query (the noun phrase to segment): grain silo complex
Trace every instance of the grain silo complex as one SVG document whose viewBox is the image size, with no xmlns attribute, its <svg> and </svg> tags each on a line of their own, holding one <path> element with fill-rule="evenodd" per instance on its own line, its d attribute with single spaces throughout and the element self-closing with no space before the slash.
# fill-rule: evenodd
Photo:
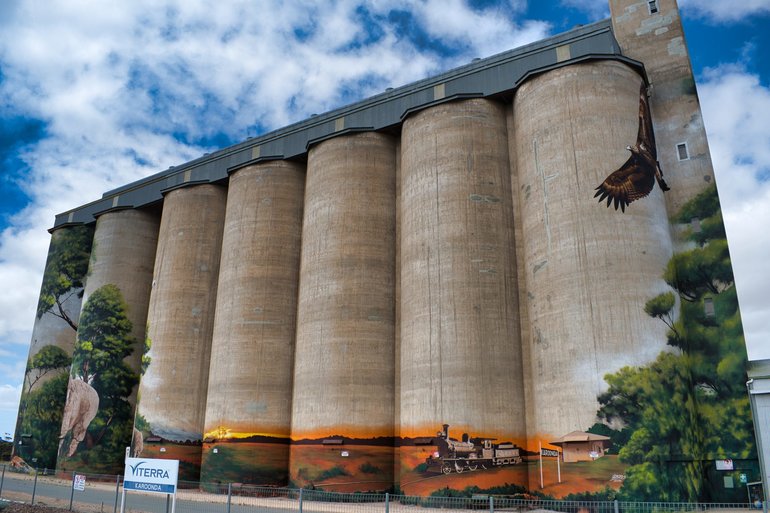
<svg viewBox="0 0 770 513">
<path fill-rule="evenodd" d="M 746 354 L 726 240 L 699 104 L 675 0 L 611 0 L 611 18 L 467 65 L 257 137 L 105 193 L 101 199 L 56 216 L 17 430 L 32 434 L 23 449 L 63 471 L 120 472 L 127 445 L 135 456 L 179 459 L 182 479 L 352 491 L 392 491 L 414 495 L 445 493 L 541 494 L 560 498 L 587 493 L 639 500 L 736 500 L 744 494 L 713 463 L 730 458 L 754 478 L 759 474 L 745 388 Z M 61 422 L 35 414 L 39 396 L 56 392 L 61 399 Z"/>
</svg>

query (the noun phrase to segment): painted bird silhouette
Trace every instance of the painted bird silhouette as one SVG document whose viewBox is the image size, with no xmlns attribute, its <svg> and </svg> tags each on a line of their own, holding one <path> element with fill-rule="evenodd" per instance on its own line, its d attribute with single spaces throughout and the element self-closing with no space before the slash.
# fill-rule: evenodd
<svg viewBox="0 0 770 513">
<path fill-rule="evenodd" d="M 620 206 L 621 210 L 625 212 L 625 207 L 635 200 L 645 197 L 650 193 L 656 179 L 662 191 L 668 191 L 669 187 L 664 180 L 657 157 L 656 147 L 646 89 L 644 83 L 640 87 L 639 121 L 637 140 L 634 146 L 626 146 L 631 153 L 627 161 L 618 169 L 610 174 L 596 189 L 595 197 L 599 197 L 599 203 L 606 199 L 607 208 L 614 202 L 615 211 Z"/>
</svg>

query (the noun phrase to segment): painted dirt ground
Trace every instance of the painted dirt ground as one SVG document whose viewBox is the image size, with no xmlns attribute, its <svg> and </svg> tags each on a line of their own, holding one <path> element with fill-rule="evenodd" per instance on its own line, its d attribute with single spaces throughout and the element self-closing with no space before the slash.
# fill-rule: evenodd
<svg viewBox="0 0 770 513">
<path fill-rule="evenodd" d="M 240 482 L 259 485 L 276 486 L 287 486 L 288 482 L 289 448 L 288 442 L 284 443 L 227 442 L 223 443 L 204 443 L 203 447 L 201 473 L 200 481 L 205 482 Z"/>
<path fill-rule="evenodd" d="M 197 444 L 179 444 L 167 441 L 146 443 L 141 453 L 141 457 L 146 458 L 171 459 L 177 459 L 180 461 L 179 470 L 179 481 L 198 481 L 200 473 L 201 451 L 201 445 Z"/>
<path fill-rule="evenodd" d="M 350 445 L 323 446 L 319 444 L 307 445 L 291 445 L 291 484 L 297 486 L 312 486 L 331 491 L 347 492 L 364 491 L 382 491 L 390 489 L 393 484 L 393 472 L 394 448 L 387 446 Z"/>
</svg>

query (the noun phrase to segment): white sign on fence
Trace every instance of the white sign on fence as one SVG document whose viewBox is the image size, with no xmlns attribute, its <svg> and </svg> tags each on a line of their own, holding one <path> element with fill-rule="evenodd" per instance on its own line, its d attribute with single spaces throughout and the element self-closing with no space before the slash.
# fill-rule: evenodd
<svg viewBox="0 0 770 513">
<path fill-rule="evenodd" d="M 85 490 L 86 481 L 86 477 L 85 475 L 81 475 L 75 474 L 73 480 L 73 486 L 74 490 L 83 491 Z"/>
<path fill-rule="evenodd" d="M 155 459 L 141 458 L 127 458 L 124 473 L 124 490 L 128 491 L 132 490 L 153 492 L 171 494 L 175 494 L 177 486 L 179 460 L 173 460 Z"/>
<path fill-rule="evenodd" d="M 716 460 L 716 470 L 729 471 L 734 470 L 733 460 L 731 459 L 725 459 L 723 460 Z"/>
</svg>

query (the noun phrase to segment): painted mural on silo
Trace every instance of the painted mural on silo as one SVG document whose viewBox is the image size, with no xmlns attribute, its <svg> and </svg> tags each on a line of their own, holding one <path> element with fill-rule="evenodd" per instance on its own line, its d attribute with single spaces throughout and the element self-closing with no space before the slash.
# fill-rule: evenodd
<svg viewBox="0 0 770 513">
<path fill-rule="evenodd" d="M 67 398 L 62 419 L 57 468 L 61 470 L 84 469 L 93 472 L 118 472 L 125 456 L 121 451 L 131 439 L 133 408 L 128 399 L 138 383 L 138 375 L 124 360 L 132 355 L 136 341 L 131 335 L 133 326 L 127 315 L 128 307 L 119 288 L 113 284 L 107 284 L 94 291 L 88 298 L 83 307 L 67 390 Z"/>
<path fill-rule="evenodd" d="M 55 230 L 52 235 L 42 283 L 19 409 L 16 432 L 15 454 L 33 466 L 41 468 L 55 468 L 60 428 L 67 390 L 67 379 L 72 361 L 72 356 L 80 314 L 80 308 L 92 245 L 93 228 L 88 226 L 72 226 Z"/>
<path fill-rule="evenodd" d="M 598 396 L 597 422 L 590 430 L 609 437 L 608 448 L 625 467 L 619 495 L 626 500 L 709 501 L 741 501 L 745 492 L 741 486 L 726 486 L 732 478 L 738 484 L 743 473 L 747 479 L 759 478 L 759 469 L 751 460 L 756 458 L 753 427 L 745 386 L 747 358 L 738 303 L 727 242 L 716 186 L 704 183 L 703 190 L 671 217 L 672 226 L 678 235 L 681 246 L 668 262 L 662 276 L 670 289 L 649 298 L 643 306 L 644 312 L 665 327 L 666 349 L 645 365 L 623 367 L 604 376 L 608 389 Z M 717 460 L 734 460 L 732 468 L 719 468 Z"/>
<path fill-rule="evenodd" d="M 483 99 L 448 102 L 414 114 L 404 121 L 402 134 L 399 213 L 400 227 L 400 273 L 399 474 L 396 479 L 401 490 L 409 495 L 462 494 L 516 483 L 516 490 L 527 490 L 527 475 L 523 449 L 526 442 L 524 396 L 518 309 L 516 259 L 505 104 Z"/>
<path fill-rule="evenodd" d="M 659 152 L 669 149 L 655 140 L 647 83 L 621 64 L 600 63 L 572 66 L 537 77 L 519 89 L 514 105 L 518 159 L 518 202 L 524 225 L 522 265 L 525 277 L 530 384 L 528 390 L 528 456 L 530 491 L 564 499 L 596 499 L 694 501 L 740 500 L 741 490 L 725 486 L 727 473 L 717 471 L 716 459 L 743 460 L 743 473 L 759 476 L 755 465 L 748 461 L 755 453 L 745 382 L 746 354 L 726 239 L 713 177 L 706 173 L 694 197 L 667 185 L 666 178 L 688 163 Z M 543 112 L 540 94 L 561 98 L 571 126 L 565 138 Z M 663 195 L 678 195 L 679 210 L 667 213 Z M 703 161 L 711 168 L 707 152 L 689 157 Z M 599 158 L 600 146 L 617 154 Z M 564 175 L 580 177 L 565 188 Z M 589 84 L 602 75 L 602 86 Z"/>
<path fill-rule="evenodd" d="M 527 430 L 525 437 L 501 436 L 483 427 L 491 412 L 479 412 L 478 419 L 455 427 L 446 418 L 472 410 L 462 398 L 470 386 L 472 373 L 451 391 L 445 391 L 440 378 L 452 369 L 442 362 L 434 373 L 422 372 L 434 380 L 421 398 L 449 392 L 457 407 L 440 413 L 424 407 L 417 416 L 403 414 L 410 403 L 408 369 L 423 360 L 410 361 L 419 345 L 410 348 L 408 323 L 417 310 L 410 300 L 409 241 L 402 238 L 402 344 L 401 389 L 401 456 L 400 489 L 412 495 L 470 495 L 482 493 L 551 498 L 690 501 L 739 500 L 740 487 L 725 487 L 727 473 L 716 470 L 715 460 L 733 459 L 743 465 L 732 472 L 737 484 L 739 471 L 758 478 L 750 415 L 744 387 L 746 355 L 726 240 L 713 177 L 705 174 L 698 194 L 678 201 L 681 208 L 669 214 L 663 194 L 683 194 L 667 185 L 665 176 L 678 170 L 656 145 L 647 86 L 634 69 L 613 61 L 569 66 L 529 79 L 516 93 L 510 130 L 515 215 L 522 227 L 513 249 L 519 264 L 522 332 L 530 334 L 523 343 Z M 411 432 L 402 425 L 422 415 L 435 417 L 436 431 Z M 430 353 L 441 362 L 452 355 L 444 343 Z M 515 405 L 515 395 L 502 390 L 501 399 Z M 401 222 L 414 226 L 407 211 Z M 458 272 L 458 258 L 454 258 L 451 271 Z M 708 153 L 690 157 L 707 160 Z"/>
<path fill-rule="evenodd" d="M 158 232 L 159 218 L 156 212 L 131 209 L 122 209 L 100 215 L 97 221 L 84 296 L 84 304 L 78 330 L 61 428 L 57 470 L 112 474 L 120 474 L 124 465 L 123 449 L 131 444 L 138 377 Z"/>
<path fill-rule="evenodd" d="M 559 498 L 575 494 L 618 489 L 623 481 L 625 464 L 606 452 L 608 439 L 604 433 L 590 433 L 590 428 L 597 422 L 598 396 L 608 389 L 603 377 L 627 365 L 645 365 L 666 348 L 664 327 L 644 313 L 643 307 L 648 298 L 669 290 L 662 274 L 674 250 L 662 188 L 644 181 L 648 196 L 632 195 L 637 201 L 623 210 L 618 199 L 618 210 L 596 201 L 597 186 L 619 169 L 627 170 L 630 152 L 626 148 L 639 142 L 641 125 L 640 86 L 644 82 L 636 70 L 617 61 L 596 61 L 563 67 L 532 77 L 518 88 L 514 99 L 510 139 L 515 155 L 513 172 L 515 204 L 522 231 L 517 241 L 518 267 L 522 276 L 521 314 L 527 335 L 523 342 L 527 380 L 527 469 L 529 490 Z"/>
<path fill-rule="evenodd" d="M 393 431 L 395 247 L 395 194 L 396 146 L 394 138 L 387 134 L 367 132 L 336 137 L 312 146 L 308 157 L 300 264 L 292 404 L 289 479 L 294 486 L 309 486 L 344 492 L 389 490 L 393 485 Z"/>
<path fill-rule="evenodd" d="M 240 169 L 230 175 L 224 228 L 208 381 L 201 475 L 201 482 L 240 482 L 260 485 L 283 486 L 288 485 L 289 450 L 294 349 L 305 171 L 304 166 L 290 161 L 271 161 Z"/>
</svg>

